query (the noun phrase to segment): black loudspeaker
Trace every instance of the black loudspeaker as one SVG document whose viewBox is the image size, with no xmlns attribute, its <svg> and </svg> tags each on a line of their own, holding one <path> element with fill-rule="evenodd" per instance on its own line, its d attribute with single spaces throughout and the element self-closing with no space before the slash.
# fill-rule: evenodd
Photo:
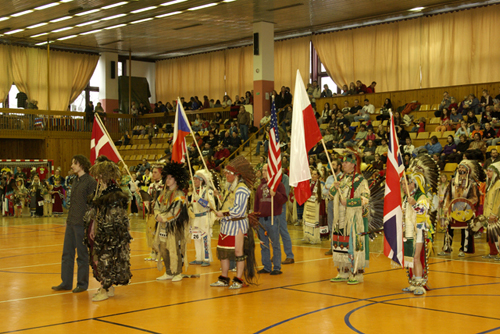
<svg viewBox="0 0 500 334">
<path fill-rule="evenodd" d="M 111 61 L 111 71 L 110 75 L 111 79 L 115 79 L 116 75 L 116 63 L 115 61 Z"/>
<path fill-rule="evenodd" d="M 259 33 L 254 33 L 254 55 L 259 55 Z"/>
</svg>

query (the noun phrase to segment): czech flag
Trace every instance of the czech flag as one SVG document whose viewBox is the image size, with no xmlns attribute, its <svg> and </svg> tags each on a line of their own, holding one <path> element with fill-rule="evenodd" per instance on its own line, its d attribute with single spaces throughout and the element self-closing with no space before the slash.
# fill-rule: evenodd
<svg viewBox="0 0 500 334">
<path fill-rule="evenodd" d="M 301 205 L 311 196 L 310 182 L 311 176 L 309 165 L 308 153 L 322 138 L 322 136 L 303 82 L 299 70 L 297 70 L 292 119 L 290 163 L 289 185 L 295 187 L 294 192 L 298 204 Z"/>
<path fill-rule="evenodd" d="M 180 98 L 178 98 L 175 118 L 173 139 L 172 144 L 172 154 L 171 161 L 178 163 L 185 163 L 185 155 L 187 150 L 187 146 L 185 141 L 185 137 L 188 136 L 191 131 L 190 125 L 182 105 Z"/>
</svg>

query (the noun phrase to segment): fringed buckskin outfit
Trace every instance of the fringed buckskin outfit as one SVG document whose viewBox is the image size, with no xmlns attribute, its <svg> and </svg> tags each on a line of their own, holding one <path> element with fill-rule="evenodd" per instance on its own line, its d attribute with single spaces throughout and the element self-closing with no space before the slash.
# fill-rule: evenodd
<svg viewBox="0 0 500 334">
<path fill-rule="evenodd" d="M 475 216 L 479 199 L 479 191 L 477 182 L 484 181 L 485 177 L 484 172 L 477 161 L 469 160 L 464 160 L 458 165 L 454 176 L 449 183 L 448 188 L 446 192 L 443 206 L 449 221 L 443 247 L 443 251 L 437 255 L 443 255 L 450 254 L 452 250 L 453 235 L 455 230 L 461 230 L 461 244 L 459 256 L 464 256 L 463 253 L 473 254 L 475 250 L 474 247 L 474 238 L 471 227 L 472 218 Z M 454 213 L 459 211 L 465 213 L 469 212 L 470 219 L 462 219 L 462 221 L 455 219 Z M 458 199 L 465 199 L 470 203 L 470 207 L 456 205 L 452 205 L 452 201 L 456 201 Z M 462 165 L 466 170 L 465 174 L 460 174 L 459 170 Z"/>
<path fill-rule="evenodd" d="M 334 198 L 334 215 L 332 239 L 332 247 L 334 264 L 338 267 L 339 275 L 331 281 L 348 281 L 348 284 L 356 284 L 363 281 L 364 268 L 369 266 L 369 246 L 368 242 L 369 238 L 369 234 L 359 235 L 359 233 L 368 233 L 368 205 L 362 205 L 362 198 L 370 200 L 370 192 L 368 184 L 362 175 L 354 172 L 348 174 L 344 173 L 337 179 L 340 183 L 339 190 L 334 187 L 331 188 L 331 193 Z M 346 207 L 341 203 L 341 199 L 346 200 Z"/>
<path fill-rule="evenodd" d="M 433 159 L 428 155 L 420 155 L 414 159 L 408 169 L 407 176 L 408 184 L 414 184 L 414 189 L 409 196 L 405 195 L 402 206 L 404 229 L 404 265 L 407 270 L 409 286 L 403 289 L 404 292 L 412 292 L 416 295 L 423 295 L 428 290 L 427 286 L 428 276 L 428 258 L 432 249 L 432 238 L 434 233 L 435 215 L 430 215 L 432 198 L 438 189 L 439 168 Z M 413 205 L 409 203 L 409 197 L 416 201 Z M 418 247 L 419 253 L 416 252 Z"/>
<path fill-rule="evenodd" d="M 303 240 L 312 244 L 316 244 L 320 242 L 323 235 L 325 239 L 328 238 L 328 232 L 321 233 L 322 228 L 326 230 L 325 226 L 327 226 L 325 207 L 325 202 L 322 197 L 322 191 L 324 187 L 324 183 L 319 180 L 311 181 L 310 185 L 311 187 L 311 197 L 304 203 L 303 220 Z"/>
<path fill-rule="evenodd" d="M 490 250 L 489 254 L 482 258 L 495 258 L 495 260 L 500 260 L 499 253 L 500 219 L 499 221 L 500 213 L 500 162 L 495 162 L 497 163 L 490 164 L 487 169 L 492 171 L 493 175 L 491 179 L 488 176 L 483 215 L 484 215 L 483 221 L 486 226 L 487 236 L 487 240 Z"/>
<path fill-rule="evenodd" d="M 129 220 L 127 211 L 129 198 L 117 185 L 113 183 L 103 190 L 101 194 L 92 201 L 91 209 L 85 215 L 85 242 L 89 248 L 90 264 L 93 270 L 93 275 L 102 285 L 103 289 L 107 290 L 113 285 L 128 285 L 132 276 L 130 269 L 130 243 L 132 238 L 129 232 Z"/>
<path fill-rule="evenodd" d="M 149 257 L 144 260 L 158 260 L 158 254 L 159 250 L 155 248 L 154 241 L 157 229 L 158 224 L 156 219 L 159 209 L 158 198 L 163 189 L 163 183 L 161 179 L 157 181 L 154 181 L 150 184 L 148 189 L 148 193 L 151 197 L 149 201 L 144 202 L 144 205 L 148 204 L 147 210 L 146 237 L 148 246 L 151 250 L 151 253 Z"/>
<path fill-rule="evenodd" d="M 199 178 L 201 183 L 203 182 L 199 188 L 194 189 L 191 197 L 189 214 L 190 216 L 190 233 L 195 245 L 195 250 L 196 256 L 194 261 L 189 264 L 208 266 L 213 261 L 211 246 L 212 229 L 214 222 L 214 215 L 212 211 L 216 206 L 213 189 L 211 187 L 211 182 L 209 182 L 212 178 L 210 172 L 204 169 L 196 171 L 194 178 Z"/>
</svg>

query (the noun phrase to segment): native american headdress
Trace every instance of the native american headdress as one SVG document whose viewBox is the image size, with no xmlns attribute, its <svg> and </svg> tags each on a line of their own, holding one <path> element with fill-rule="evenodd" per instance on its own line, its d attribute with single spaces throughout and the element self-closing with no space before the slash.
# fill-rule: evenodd
<svg viewBox="0 0 500 334">
<path fill-rule="evenodd" d="M 468 187 L 469 179 L 471 179 L 477 183 L 486 181 L 486 176 L 484 171 L 483 169 L 477 160 L 462 160 L 457 167 L 457 168 L 454 175 L 455 177 L 455 184 L 458 185 L 459 181 L 459 177 L 456 177 L 460 167 L 461 166 L 465 167 L 467 171 L 466 174 L 468 178 L 467 179 L 467 185 Z"/>
<path fill-rule="evenodd" d="M 103 156 L 100 156 L 96 161 L 95 165 L 90 168 L 90 174 L 97 179 L 104 183 L 108 184 L 112 181 L 117 182 L 121 177 L 121 173 L 119 168 L 117 164 L 113 162 L 108 159 L 101 159 L 101 161 L 97 161 Z"/>
<path fill-rule="evenodd" d="M 157 161 L 153 163 L 151 163 L 151 169 L 156 168 L 160 169 L 160 171 L 162 171 L 166 164 L 165 160 L 160 160 L 158 161 Z"/>
<path fill-rule="evenodd" d="M 210 188 L 214 188 L 212 187 L 215 186 L 216 190 L 220 190 L 220 186 L 219 185 L 220 183 L 216 175 L 212 171 L 205 169 L 200 169 L 195 172 L 194 177 L 197 177 L 204 181 L 205 185 L 206 185 Z"/>
<path fill-rule="evenodd" d="M 255 173 L 253 168 L 247 160 L 247 159 L 242 156 L 238 156 L 229 163 L 225 168 L 229 171 L 240 177 L 240 179 L 244 181 L 248 187 L 252 187 L 255 181 Z"/>
<path fill-rule="evenodd" d="M 490 180 L 490 178 L 487 179 L 487 186 L 486 191 L 488 191 L 492 185 L 493 186 L 499 179 L 500 181 L 500 162 L 496 162 L 489 165 L 487 169 L 493 171 L 493 176 Z"/>
<path fill-rule="evenodd" d="M 178 189 L 182 190 L 187 188 L 188 186 L 189 177 L 188 173 L 187 168 L 184 168 L 182 164 L 172 162 L 166 164 L 162 171 L 162 176 L 164 183 L 165 183 L 167 176 L 170 175 L 175 179 L 178 186 Z"/>
<path fill-rule="evenodd" d="M 429 193 L 429 192 L 433 194 L 437 193 L 440 171 L 438 166 L 434 159 L 430 155 L 426 154 L 421 154 L 412 160 L 408 169 L 406 173 L 409 181 L 415 182 L 418 188 L 425 194 Z"/>
<path fill-rule="evenodd" d="M 361 155 L 362 151 L 356 146 L 357 147 L 350 147 L 346 149 L 334 149 L 334 151 L 342 155 L 342 161 L 345 162 L 345 161 L 350 162 L 355 164 L 355 171 L 358 173 L 362 172 L 361 171 Z"/>
</svg>

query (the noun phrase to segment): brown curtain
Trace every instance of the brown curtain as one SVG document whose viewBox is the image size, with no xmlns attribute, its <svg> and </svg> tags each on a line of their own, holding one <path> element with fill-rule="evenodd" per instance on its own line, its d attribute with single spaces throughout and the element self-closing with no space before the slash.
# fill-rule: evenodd
<svg viewBox="0 0 500 334">
<path fill-rule="evenodd" d="M 405 21 L 331 33 L 312 36 L 313 44 L 323 64 L 334 81 L 339 86 L 348 85 L 352 82 L 359 80 L 368 85 L 373 81 L 377 82 L 377 92 L 407 89 L 417 89 L 420 85 L 420 70 L 419 45 L 419 25 L 417 20 Z"/>
<path fill-rule="evenodd" d="M 274 49 L 274 76 L 275 90 L 279 93 L 281 86 L 285 86 L 290 87 L 293 95 L 295 84 L 297 68 L 299 70 L 304 83 L 309 82 L 310 70 L 309 72 L 310 60 L 310 36 L 280 41 L 275 42 Z"/>
<path fill-rule="evenodd" d="M 75 100 L 88 83 L 96 67 L 99 57 L 100 56 L 58 51 L 50 51 L 50 86 L 48 89 L 47 72 L 47 50 L 34 48 L 11 46 L 13 81 L 19 90 L 26 93 L 30 101 L 38 101 L 38 109 L 47 110 L 56 110 L 63 111 L 68 110 L 69 104 Z M 50 95 L 50 106 L 48 99 L 48 92 Z"/>
<path fill-rule="evenodd" d="M 12 74 L 11 59 L 10 46 L 6 45 L 0 45 L 0 71 L 2 74 L 0 77 L 0 102 L 4 102 L 8 95 L 13 83 Z"/>
<path fill-rule="evenodd" d="M 496 42 L 500 28 L 500 4 L 485 7 L 385 24 L 312 36 L 312 42 L 323 64 L 334 81 L 339 86 L 360 80 L 368 85 L 373 81 L 377 81 L 377 92 L 413 89 L 498 81 L 500 80 L 500 68 L 497 64 L 497 57 L 500 53 L 500 43 Z"/>
<path fill-rule="evenodd" d="M 224 82 L 224 51 L 219 51 L 205 54 L 202 54 L 179 58 L 169 59 L 156 62 L 156 90 L 157 100 L 163 102 L 172 101 L 182 96 L 187 100 L 192 96 L 198 96 L 203 103 L 203 96 L 206 95 L 210 98 L 222 100 L 225 91 Z"/>
<path fill-rule="evenodd" d="M 225 50 L 225 60 L 226 91 L 234 103 L 235 95 L 244 96 L 245 92 L 253 90 L 253 46 L 249 46 Z"/>
</svg>

